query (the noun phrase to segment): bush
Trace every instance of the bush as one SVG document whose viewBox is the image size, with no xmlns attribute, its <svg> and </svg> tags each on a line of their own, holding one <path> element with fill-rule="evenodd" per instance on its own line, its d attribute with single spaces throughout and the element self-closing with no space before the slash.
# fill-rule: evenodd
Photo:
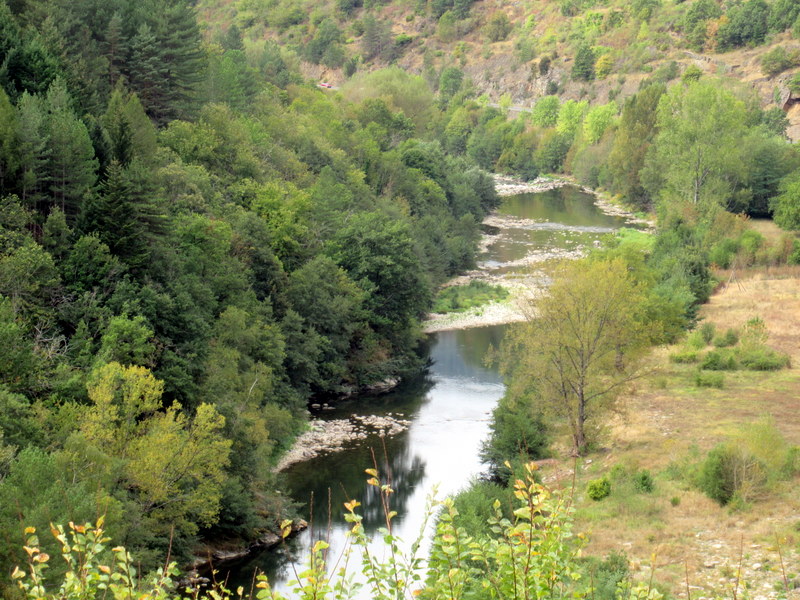
<svg viewBox="0 0 800 600">
<path fill-rule="evenodd" d="M 669 359 L 672 362 L 678 364 L 690 364 L 698 362 L 698 352 L 693 350 L 686 350 L 684 351 L 677 352 L 670 354 Z"/>
<path fill-rule="evenodd" d="M 609 496 L 611 492 L 611 484 L 607 477 L 601 477 L 603 478 L 596 479 L 589 482 L 587 488 L 587 494 L 592 500 L 597 501 L 601 500 Z"/>
<path fill-rule="evenodd" d="M 790 359 L 788 355 L 776 351 L 770 348 L 764 346 L 750 349 L 741 349 L 738 353 L 739 362 L 742 367 L 749 370 L 764 371 L 771 371 L 778 370 L 790 366 Z"/>
<path fill-rule="evenodd" d="M 502 286 L 492 285 L 482 281 L 472 280 L 467 286 L 453 286 L 442 289 L 437 295 L 434 304 L 433 311 L 439 313 L 460 312 L 492 302 L 506 299 L 509 295 L 508 290 Z"/>
<path fill-rule="evenodd" d="M 643 469 L 633 474 L 633 481 L 634 487 L 638 492 L 645 493 L 652 493 L 655 487 L 654 479 L 648 469 Z"/>
<path fill-rule="evenodd" d="M 724 387 L 724 375 L 720 372 L 711 372 L 699 370 L 695 376 L 695 383 L 697 387 L 707 387 L 720 389 Z"/>
<path fill-rule="evenodd" d="M 782 46 L 778 46 L 764 54 L 761 60 L 762 71 L 765 75 L 772 76 L 776 75 L 794 66 L 797 57 L 792 53 L 787 53 L 786 49 Z"/>
<path fill-rule="evenodd" d="M 706 345 L 710 344 L 715 335 L 716 331 L 716 325 L 711 322 L 706 322 L 701 325 L 699 330 L 702 337 L 706 344 Z"/>
<path fill-rule="evenodd" d="M 497 42 L 505 40 L 512 30 L 512 26 L 505 12 L 497 11 L 490 18 L 484 28 L 484 32 L 490 42 Z"/>
<path fill-rule="evenodd" d="M 465 489 L 461 491 L 453 497 L 454 506 L 458 512 L 460 525 L 464 527 L 465 531 L 472 536 L 480 536 L 484 530 L 487 522 L 494 514 L 492 507 L 495 500 L 501 500 L 501 506 L 507 508 L 514 505 L 513 488 L 503 486 L 493 482 L 480 481 L 474 481 Z M 511 518 L 510 514 L 505 517 Z"/>
<path fill-rule="evenodd" d="M 686 342 L 686 347 L 696 350 L 700 350 L 706 347 L 706 342 L 702 333 L 698 330 L 693 330 L 688 336 Z"/>
<path fill-rule="evenodd" d="M 714 337 L 712 343 L 715 347 L 720 348 L 730 347 L 736 345 L 739 340 L 739 334 L 738 330 L 729 327 L 724 334 Z"/>
<path fill-rule="evenodd" d="M 523 401 L 518 402 L 504 395 L 492 413 L 489 438 L 483 443 L 480 455 L 483 462 L 488 463 L 491 475 L 495 480 L 507 482 L 512 472 L 505 463 L 509 461 L 513 463 L 520 460 L 526 462 L 531 459 L 537 459 L 546 456 L 549 442 L 547 428 L 541 416 L 529 402 Z"/>
<path fill-rule="evenodd" d="M 729 239 L 725 239 L 712 246 L 709 252 L 709 259 L 710 263 L 724 269 L 729 268 L 739 248 L 739 243 L 735 240 Z"/>
<path fill-rule="evenodd" d="M 733 352 L 729 351 L 719 351 L 715 350 L 707 353 L 704 358 L 701 364 L 701 368 L 703 369 L 715 371 L 730 371 L 735 370 L 739 367 Z"/>
<path fill-rule="evenodd" d="M 745 448 L 741 444 L 736 447 L 729 445 L 719 445 L 710 451 L 702 466 L 699 477 L 698 486 L 708 497 L 723 505 L 729 504 L 736 495 L 743 504 L 753 499 L 763 488 L 766 481 L 766 470 L 763 464 Z"/>
<path fill-rule="evenodd" d="M 606 556 L 602 561 L 595 557 L 587 557 L 585 570 L 587 574 L 586 578 L 592 581 L 591 597 L 595 600 L 617 600 L 620 584 L 628 580 L 630 575 L 628 559 L 624 552 L 615 551 Z"/>
<path fill-rule="evenodd" d="M 721 445 L 710 451 L 702 466 L 698 483 L 699 489 L 709 497 L 722 505 L 728 504 L 736 490 L 733 474 L 733 457 L 730 449 Z"/>
</svg>

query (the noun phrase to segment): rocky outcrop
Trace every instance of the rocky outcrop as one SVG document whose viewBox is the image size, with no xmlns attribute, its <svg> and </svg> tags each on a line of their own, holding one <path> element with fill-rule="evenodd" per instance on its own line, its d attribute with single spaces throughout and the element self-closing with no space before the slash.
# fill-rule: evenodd
<svg viewBox="0 0 800 600">
<path fill-rule="evenodd" d="M 314 420 L 310 422 L 309 429 L 298 438 L 291 449 L 282 458 L 276 467 L 275 471 L 281 471 L 296 463 L 306 461 L 322 454 L 340 451 L 347 447 L 353 441 L 365 439 L 368 435 L 373 434 L 383 437 L 396 435 L 408 428 L 410 421 L 403 419 L 401 414 L 390 413 L 384 416 L 376 415 L 352 415 L 348 419 Z"/>
</svg>

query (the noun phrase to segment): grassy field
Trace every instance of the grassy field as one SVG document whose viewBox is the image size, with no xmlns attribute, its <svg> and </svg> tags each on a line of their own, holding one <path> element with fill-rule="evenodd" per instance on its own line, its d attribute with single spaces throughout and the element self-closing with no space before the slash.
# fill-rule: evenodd
<svg viewBox="0 0 800 600">
<path fill-rule="evenodd" d="M 750 598 L 777 598 L 783 579 L 800 584 L 800 498 L 797 493 L 798 480 L 772 482 L 758 500 L 738 512 L 720 506 L 684 481 L 679 475 L 698 463 L 714 445 L 744 433 L 763 418 L 772 419 L 776 428 L 790 445 L 800 445 L 800 373 L 796 367 L 773 372 L 726 371 L 723 389 L 698 388 L 695 383 L 696 365 L 672 364 L 668 358 L 677 348 L 657 348 L 650 357 L 653 373 L 628 394 L 625 413 L 616 416 L 607 430 L 603 448 L 578 465 L 575 481 L 578 528 L 591 536 L 587 553 L 601 556 L 615 550 L 625 551 L 647 578 L 654 564 L 656 577 L 679 597 L 701 598 L 715 593 L 731 599 L 739 571 L 751 587 Z M 704 322 L 714 323 L 718 331 L 740 327 L 749 319 L 759 316 L 767 323 L 769 345 L 790 355 L 793 365 L 800 365 L 800 271 L 792 267 L 775 270 L 755 270 L 727 278 L 701 312 Z M 565 487 L 573 485 L 572 462 L 565 460 L 543 468 L 544 479 Z M 598 503 L 587 498 L 585 492 L 588 481 L 606 475 L 612 479 L 612 495 Z M 639 493 L 631 483 L 631 475 L 645 468 L 653 475 L 655 486 L 651 493 Z"/>
</svg>

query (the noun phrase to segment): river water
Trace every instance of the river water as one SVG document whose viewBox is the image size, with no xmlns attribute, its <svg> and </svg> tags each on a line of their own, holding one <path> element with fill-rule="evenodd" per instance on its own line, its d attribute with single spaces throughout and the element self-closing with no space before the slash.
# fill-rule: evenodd
<svg viewBox="0 0 800 600">
<path fill-rule="evenodd" d="M 367 437 L 346 450 L 294 465 L 285 472 L 287 486 L 293 497 L 304 504 L 303 510 L 313 525 L 278 551 L 266 552 L 231 572 L 230 584 L 248 587 L 256 570 L 267 573 L 273 587 L 283 591 L 301 568 L 311 544 L 319 538 L 330 542 L 329 557 L 335 561 L 342 551 L 349 526 L 343 519 L 343 502 L 358 499 L 365 529 L 370 534 L 385 524 L 379 498 L 374 489 L 366 485 L 365 469 L 373 466 L 373 454 L 382 477 L 390 481 L 395 493 L 391 495 L 391 509 L 398 513 L 393 522 L 394 533 L 410 543 L 417 534 L 424 519 L 426 499 L 436 485 L 439 498 L 456 493 L 481 473 L 480 447 L 488 432 L 490 413 L 505 390 L 497 370 L 484 364 L 486 350 L 501 343 L 505 325 L 440 332 L 429 337 L 430 367 L 413 381 L 408 381 L 393 392 L 374 398 L 363 398 L 340 405 L 333 411 L 324 413 L 323 418 L 345 418 L 352 414 L 392 414 L 411 421 L 409 429 L 391 438 Z M 507 196 L 492 219 L 500 230 L 478 261 L 482 271 L 501 277 L 527 277 L 548 257 L 570 255 L 625 224 L 623 218 L 604 215 L 594 206 L 592 197 L 571 186 L 540 193 Z"/>
</svg>

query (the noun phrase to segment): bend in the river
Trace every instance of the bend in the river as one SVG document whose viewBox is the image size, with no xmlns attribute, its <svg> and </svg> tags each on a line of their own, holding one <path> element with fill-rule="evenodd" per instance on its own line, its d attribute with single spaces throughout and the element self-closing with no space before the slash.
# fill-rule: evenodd
<svg viewBox="0 0 800 600">
<path fill-rule="evenodd" d="M 411 421 L 407 430 L 386 438 L 371 433 L 343 450 L 290 466 L 285 472 L 286 483 L 294 498 L 305 502 L 312 526 L 277 552 L 267 552 L 232 572 L 229 585 L 249 585 L 255 569 L 266 572 L 274 588 L 284 589 L 299 562 L 301 566 L 312 543 L 320 537 L 330 541 L 329 556 L 338 556 L 345 543 L 345 534 L 349 527 L 343 517 L 343 502 L 353 499 L 360 500 L 365 528 L 369 534 L 384 524 L 379 499 L 374 489 L 366 485 L 364 469 L 373 466 L 373 452 L 383 475 L 392 481 L 392 509 L 397 511 L 393 532 L 408 541 L 416 537 L 423 519 L 427 496 L 435 484 L 441 496 L 455 493 L 481 472 L 479 449 L 487 434 L 490 414 L 505 389 L 497 371 L 483 364 L 488 346 L 500 344 L 505 326 L 495 325 L 443 331 L 431 335 L 429 346 L 430 368 L 415 380 L 405 382 L 393 392 L 374 398 L 352 400 L 318 416 L 325 419 L 345 419 L 355 412 L 388 415 Z M 594 197 L 574 187 L 562 187 L 538 193 L 524 193 L 506 197 L 489 220 L 488 234 L 475 276 L 512 286 L 543 285 L 545 277 L 541 269 L 544 261 L 554 257 L 575 256 L 610 232 L 625 224 L 624 217 L 606 215 L 595 206 Z M 479 318 L 473 325 L 483 325 Z"/>
</svg>

